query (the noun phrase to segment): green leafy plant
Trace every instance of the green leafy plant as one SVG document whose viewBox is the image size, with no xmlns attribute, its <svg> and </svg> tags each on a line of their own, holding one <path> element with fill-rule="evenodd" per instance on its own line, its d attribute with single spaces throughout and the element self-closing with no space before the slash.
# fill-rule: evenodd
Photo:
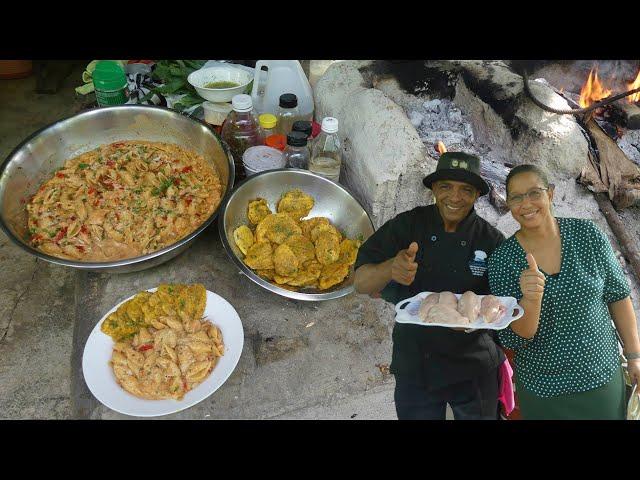
<svg viewBox="0 0 640 480">
<path fill-rule="evenodd" d="M 166 95 L 170 94 L 177 95 L 185 95 L 172 108 L 181 111 L 194 105 L 201 104 L 204 100 L 197 93 L 194 87 L 188 83 L 187 78 L 192 72 L 203 67 L 207 60 L 157 60 L 155 69 L 152 74 L 153 79 L 162 85 L 151 89 L 149 93 L 141 98 L 141 102 L 148 100 L 155 94 L 159 94 Z"/>
</svg>

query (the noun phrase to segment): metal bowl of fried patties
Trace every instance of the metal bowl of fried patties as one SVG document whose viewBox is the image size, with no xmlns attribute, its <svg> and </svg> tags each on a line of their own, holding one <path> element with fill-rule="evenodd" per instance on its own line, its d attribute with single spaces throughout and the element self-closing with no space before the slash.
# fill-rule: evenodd
<svg viewBox="0 0 640 480">
<path fill-rule="evenodd" d="M 362 205 L 345 187 L 306 170 L 292 169 L 276 169 L 253 175 L 237 186 L 220 207 L 218 225 L 222 242 L 230 258 L 247 277 L 260 286 L 276 294 L 297 300 L 314 301 L 330 300 L 347 295 L 353 291 L 353 264 L 357 251 L 352 248 L 358 246 L 374 233 L 373 223 Z M 337 234 L 339 238 L 339 248 L 330 245 Z M 315 280 L 307 281 L 306 275 L 312 275 L 316 271 Z M 314 238 L 312 247 L 304 238 Z M 307 198 L 312 197 L 312 207 Z M 248 242 L 244 243 L 244 232 Z"/>
</svg>

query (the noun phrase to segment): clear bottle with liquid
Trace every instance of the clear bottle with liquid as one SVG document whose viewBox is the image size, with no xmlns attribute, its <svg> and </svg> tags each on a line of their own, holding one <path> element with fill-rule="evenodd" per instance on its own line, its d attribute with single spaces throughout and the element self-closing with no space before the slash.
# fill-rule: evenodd
<svg viewBox="0 0 640 480">
<path fill-rule="evenodd" d="M 243 165 L 242 160 L 244 152 L 250 147 L 264 144 L 264 134 L 260 126 L 252 105 L 252 100 L 250 96 L 245 94 L 240 94 L 233 97 L 232 102 L 233 109 L 229 114 L 223 125 L 221 133 L 222 138 L 228 145 L 234 160 L 236 176 L 237 180 L 246 176 Z"/>
<path fill-rule="evenodd" d="M 292 130 L 294 122 L 302 119 L 298 106 L 298 100 L 296 95 L 291 93 L 284 93 L 279 98 L 279 106 L 277 112 L 277 125 L 276 127 L 277 133 L 287 136 Z"/>
<path fill-rule="evenodd" d="M 335 182 L 339 181 L 342 159 L 342 153 L 340 141 L 338 135 L 338 119 L 331 117 L 325 117 L 322 121 L 321 133 L 316 137 L 313 143 L 311 157 L 309 164 L 309 170 Z"/>
<path fill-rule="evenodd" d="M 303 132 L 293 131 L 287 135 L 287 146 L 283 153 L 285 161 L 285 166 L 288 168 L 309 169 L 310 152 L 307 143 L 307 137 Z"/>
</svg>

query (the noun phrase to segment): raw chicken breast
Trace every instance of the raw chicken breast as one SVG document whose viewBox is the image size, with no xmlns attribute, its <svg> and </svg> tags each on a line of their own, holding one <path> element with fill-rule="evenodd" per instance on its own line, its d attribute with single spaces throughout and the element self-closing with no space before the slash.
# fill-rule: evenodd
<svg viewBox="0 0 640 480">
<path fill-rule="evenodd" d="M 470 323 L 472 323 L 476 321 L 480 312 L 481 306 L 481 301 L 480 297 L 471 291 L 467 291 L 459 298 L 457 310 L 463 316 L 468 318 Z"/>
<path fill-rule="evenodd" d="M 429 310 L 425 322 L 428 323 L 443 323 L 457 325 L 467 324 L 470 323 L 468 318 L 461 316 L 457 310 L 447 305 L 440 303 L 432 306 Z"/>
<path fill-rule="evenodd" d="M 446 291 L 444 292 L 440 292 L 439 298 L 439 302 L 438 303 L 442 305 L 446 305 L 455 310 L 457 309 L 458 305 L 457 297 L 451 292 Z"/>
<path fill-rule="evenodd" d="M 487 295 L 482 299 L 481 304 L 480 315 L 484 317 L 485 322 L 492 323 L 502 318 L 506 310 L 504 306 L 497 297 L 491 295 Z"/>
<path fill-rule="evenodd" d="M 439 299 L 439 293 L 431 293 L 424 298 L 421 303 L 419 309 L 418 316 L 424 321 L 427 317 L 428 313 L 432 306 L 438 303 Z"/>
</svg>

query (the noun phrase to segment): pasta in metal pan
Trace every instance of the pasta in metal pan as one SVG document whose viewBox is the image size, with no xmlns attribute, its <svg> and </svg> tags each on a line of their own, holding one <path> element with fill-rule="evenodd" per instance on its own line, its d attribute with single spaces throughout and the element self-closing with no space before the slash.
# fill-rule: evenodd
<svg viewBox="0 0 640 480">
<path fill-rule="evenodd" d="M 105 145 L 71 159 L 47 181 L 43 183 L 27 205 L 30 240 L 31 245 L 52 256 L 89 261 L 113 261 L 147 254 L 170 245 L 194 231 L 215 211 L 221 200 L 221 182 L 212 165 L 199 155 L 178 145 L 158 142 L 126 141 Z"/>
</svg>

